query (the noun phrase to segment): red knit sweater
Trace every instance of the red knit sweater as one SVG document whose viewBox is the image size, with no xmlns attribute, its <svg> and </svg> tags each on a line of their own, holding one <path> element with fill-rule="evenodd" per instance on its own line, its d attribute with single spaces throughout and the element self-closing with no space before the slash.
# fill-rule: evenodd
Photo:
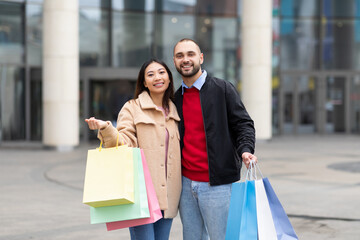
<svg viewBox="0 0 360 240">
<path fill-rule="evenodd" d="M 184 145 L 182 151 L 182 175 L 194 181 L 209 182 L 208 163 L 206 144 L 205 129 L 204 127 L 202 111 L 200 103 L 200 99 L 199 90 L 195 88 L 185 89 L 183 97 L 183 116 L 185 129 L 184 140 L 183 138 Z"/>
</svg>

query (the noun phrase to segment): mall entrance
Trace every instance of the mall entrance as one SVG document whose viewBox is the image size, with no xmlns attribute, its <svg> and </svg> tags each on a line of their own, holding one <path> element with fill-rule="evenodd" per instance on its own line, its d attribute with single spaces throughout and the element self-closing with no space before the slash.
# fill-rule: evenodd
<svg viewBox="0 0 360 240">
<path fill-rule="evenodd" d="M 104 120 L 108 120 L 112 122 L 115 127 L 118 114 L 122 107 L 128 100 L 132 99 L 135 90 L 137 74 L 138 74 L 138 68 L 80 68 L 80 134 L 81 140 L 86 141 L 97 139 L 97 131 L 89 130 L 85 121 L 83 120 L 86 118 L 93 117 Z"/>
<path fill-rule="evenodd" d="M 318 133 L 323 134 L 346 133 L 360 133 L 360 74 L 347 72 L 313 72 L 309 73 L 295 72 L 289 72 L 281 75 L 281 81 L 279 91 L 279 134 L 307 134 Z"/>
</svg>

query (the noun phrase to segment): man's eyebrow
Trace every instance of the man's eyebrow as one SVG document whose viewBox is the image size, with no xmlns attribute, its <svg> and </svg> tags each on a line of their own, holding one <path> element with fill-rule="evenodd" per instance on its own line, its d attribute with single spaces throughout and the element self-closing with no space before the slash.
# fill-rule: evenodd
<svg viewBox="0 0 360 240">
<path fill-rule="evenodd" d="M 186 54 L 191 53 L 195 53 L 195 51 L 191 50 L 186 52 L 185 51 Z M 177 53 L 174 54 L 177 55 L 183 54 L 183 52 L 179 52 Z"/>
</svg>

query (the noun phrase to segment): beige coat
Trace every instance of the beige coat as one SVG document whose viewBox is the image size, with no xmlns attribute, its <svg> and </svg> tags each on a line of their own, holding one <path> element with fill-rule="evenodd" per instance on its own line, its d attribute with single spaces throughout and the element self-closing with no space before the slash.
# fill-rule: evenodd
<svg viewBox="0 0 360 240">
<path fill-rule="evenodd" d="M 165 218 L 174 218 L 177 214 L 181 190 L 181 162 L 178 126 L 179 117 L 176 110 L 174 103 L 170 101 L 169 108 L 169 115 L 165 118 L 161 110 L 156 107 L 148 93 L 145 90 L 137 99 L 128 101 L 120 111 L 117 122 L 117 128 L 113 127 L 110 121 L 105 129 L 99 131 L 98 138 L 102 140 L 105 147 L 114 147 L 116 143 L 118 131 L 120 133 L 119 144 L 123 140 L 129 147 L 138 147 L 143 149 L 161 209 L 165 211 Z M 165 176 L 165 137 L 166 132 L 165 127 L 169 133 L 169 141 L 167 159 L 167 176 Z"/>
</svg>

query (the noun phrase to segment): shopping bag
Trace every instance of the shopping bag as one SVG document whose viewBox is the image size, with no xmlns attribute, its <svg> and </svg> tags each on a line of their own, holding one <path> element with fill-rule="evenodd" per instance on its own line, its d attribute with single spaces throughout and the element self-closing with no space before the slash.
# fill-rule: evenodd
<svg viewBox="0 0 360 240">
<path fill-rule="evenodd" d="M 233 183 L 232 184 L 231 191 L 231 195 L 229 209 L 227 224 L 226 233 L 225 239 L 228 240 L 239 239 L 240 232 L 241 218 L 241 214 L 244 202 L 245 188 L 246 183 L 244 182 L 235 182 Z"/>
<path fill-rule="evenodd" d="M 100 207 L 124 204 L 129 204 L 134 202 L 134 178 L 133 155 L 132 149 L 124 146 L 109 148 L 101 148 L 100 144 L 100 148 L 94 149 L 88 151 L 84 184 L 83 197 L 83 203 L 93 207 Z"/>
<path fill-rule="evenodd" d="M 277 240 L 277 236 L 273 220 L 270 209 L 268 200 L 262 179 L 258 179 L 260 180 L 255 180 L 256 203 L 257 220 L 258 232 L 258 240 Z"/>
<path fill-rule="evenodd" d="M 252 180 L 250 181 L 246 181 L 245 194 L 245 195 L 242 212 L 242 216 L 240 228 L 240 235 L 239 240 L 257 240 L 258 235 L 257 234 L 257 224 L 256 203 L 255 182 L 256 181 Z"/>
<path fill-rule="evenodd" d="M 229 210 L 226 233 L 225 239 L 228 240 L 238 239 L 243 240 L 257 240 L 257 224 L 256 205 L 255 184 L 254 180 L 247 180 L 250 179 L 249 171 L 252 169 L 248 169 L 245 182 L 236 182 L 232 184 L 232 190 L 231 194 Z"/>
<path fill-rule="evenodd" d="M 121 221 L 106 223 L 107 229 L 109 231 L 124 228 L 142 225 L 146 224 L 153 223 L 162 218 L 162 215 L 159 204 L 153 184 L 149 170 L 147 164 L 143 150 L 141 150 L 141 154 L 144 174 L 146 186 L 148 201 L 150 216 L 149 218 L 144 218 L 136 219 Z"/>
<path fill-rule="evenodd" d="M 298 238 L 287 216 L 287 215 L 274 191 L 268 179 L 269 178 L 263 178 L 263 181 L 271 212 L 276 231 L 277 237 L 278 240 L 298 240 Z"/>
<path fill-rule="evenodd" d="M 150 217 L 145 183 L 143 167 L 141 157 L 140 148 L 133 148 L 134 164 L 134 187 L 135 185 L 134 194 L 134 204 L 126 204 L 114 206 L 101 207 L 93 208 L 95 207 L 90 207 L 91 224 L 111 222 L 127 220 L 132 219 L 142 218 L 146 218 Z"/>
</svg>

